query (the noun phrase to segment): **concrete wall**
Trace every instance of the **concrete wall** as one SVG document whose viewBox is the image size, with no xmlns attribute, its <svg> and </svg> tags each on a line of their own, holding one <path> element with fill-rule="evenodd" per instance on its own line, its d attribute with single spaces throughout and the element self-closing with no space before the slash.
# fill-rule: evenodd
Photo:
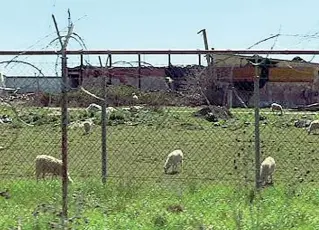
<svg viewBox="0 0 319 230">
<path fill-rule="evenodd" d="M 60 87 L 61 81 L 61 77 L 39 77 L 29 76 L 31 77 L 26 76 L 20 77 L 22 76 L 5 76 L 5 83 L 6 87 L 12 88 L 16 88 L 20 87 L 20 88 L 19 92 L 23 93 L 36 92 L 39 90 L 44 92 L 53 93 L 57 93 L 61 92 L 61 85 Z"/>
<path fill-rule="evenodd" d="M 313 91 L 311 87 L 312 87 L 313 83 L 307 83 L 301 82 L 299 83 L 267 82 L 265 86 L 260 90 L 260 107 L 268 107 L 272 102 L 276 102 L 282 104 L 286 108 L 290 108 L 295 107 L 301 105 L 305 105 L 315 103 L 319 101 L 318 91 Z M 239 91 L 237 92 L 244 101 L 245 101 L 248 106 L 254 106 L 254 101 L 253 92 Z M 232 100 L 234 100 L 233 105 L 236 106 L 240 106 L 241 104 L 234 95 Z"/>
<path fill-rule="evenodd" d="M 159 90 L 167 90 L 168 88 L 164 77 L 156 77 L 148 76 L 146 77 L 141 77 L 141 89 L 144 90 L 150 90 L 154 91 Z M 88 88 L 92 87 L 96 88 L 102 87 L 102 77 L 92 77 L 90 78 L 84 78 L 82 84 L 83 88 Z M 137 89 L 138 87 L 138 78 L 136 77 L 131 77 L 127 76 L 126 78 L 125 76 L 126 83 L 124 84 L 129 85 L 136 87 Z M 120 85 L 124 83 L 121 83 L 119 78 L 111 78 L 111 81 L 112 85 Z"/>
<path fill-rule="evenodd" d="M 313 91 L 311 88 L 313 84 L 311 83 L 276 83 L 268 82 L 263 89 L 260 90 L 261 101 L 266 102 L 278 102 L 284 106 L 290 108 L 299 105 L 304 105 L 313 103 L 318 102 L 318 91 Z"/>
</svg>

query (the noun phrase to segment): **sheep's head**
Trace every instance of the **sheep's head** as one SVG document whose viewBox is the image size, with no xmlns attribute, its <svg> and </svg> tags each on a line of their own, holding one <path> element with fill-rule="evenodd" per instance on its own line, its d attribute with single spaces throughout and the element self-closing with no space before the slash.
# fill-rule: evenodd
<svg viewBox="0 0 319 230">
<path fill-rule="evenodd" d="M 169 167 L 169 164 L 165 163 L 167 164 L 164 164 L 163 170 L 164 168 L 164 172 L 166 175 Z"/>
<path fill-rule="evenodd" d="M 91 131 L 91 124 L 88 122 L 86 122 L 82 125 L 84 125 L 84 129 L 86 135 L 87 134 Z"/>
</svg>

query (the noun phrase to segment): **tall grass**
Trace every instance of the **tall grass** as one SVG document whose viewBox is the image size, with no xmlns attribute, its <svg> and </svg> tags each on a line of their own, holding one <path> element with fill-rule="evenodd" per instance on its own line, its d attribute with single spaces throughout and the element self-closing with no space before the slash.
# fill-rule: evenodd
<svg viewBox="0 0 319 230">
<path fill-rule="evenodd" d="M 218 185 L 188 184 L 181 186 L 172 184 L 168 187 L 164 187 L 154 184 L 146 186 L 130 181 L 112 182 L 102 185 L 97 181 L 82 181 L 70 186 L 69 201 L 69 226 L 78 229 L 319 229 L 319 212 L 317 207 L 319 203 L 319 193 L 317 188 L 297 185 L 289 188 L 280 184 L 274 187 L 270 187 L 260 192 L 254 191 L 250 186 Z M 1 229 L 8 229 L 18 226 L 18 220 L 23 229 L 58 229 L 60 224 L 61 202 L 61 184 L 56 181 L 48 182 L 21 181 L 7 184 L 11 197 L 7 199 L 1 199 L 0 206 L 0 223 Z"/>
</svg>

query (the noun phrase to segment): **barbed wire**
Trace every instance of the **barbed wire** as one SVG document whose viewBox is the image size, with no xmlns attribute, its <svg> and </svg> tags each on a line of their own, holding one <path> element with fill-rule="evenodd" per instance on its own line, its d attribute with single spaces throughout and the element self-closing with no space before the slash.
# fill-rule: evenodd
<svg viewBox="0 0 319 230">
<path fill-rule="evenodd" d="M 41 69 L 36 66 L 33 64 L 29 62 L 17 60 L 11 60 L 9 61 L 0 61 L 0 65 L 3 64 L 8 64 L 6 65 L 13 63 L 18 63 L 31 66 L 32 67 L 38 71 L 40 75 L 44 76 L 44 75 Z"/>
<path fill-rule="evenodd" d="M 23 59 L 23 60 L 27 60 L 29 57 L 22 54 L 36 47 L 39 43 L 44 41 L 50 37 L 56 34 L 55 30 L 54 32 L 49 33 L 43 37 L 39 39 L 33 44 L 28 47 L 22 52 L 19 54 L 15 56 L 9 61 L 8 60 L 8 65 L 15 60 L 23 55 Z M 83 48 L 87 50 L 87 48 L 84 42 L 84 39 L 77 34 L 78 33 L 73 33 L 73 39 L 78 42 L 79 45 Z M 39 49 L 41 50 L 45 50 L 54 44 L 53 40 L 57 39 L 57 37 L 52 40 L 46 45 Z M 81 20 L 86 17 L 87 17 L 87 15 L 83 15 L 74 21 L 74 23 L 75 23 Z M 67 32 L 68 27 L 66 26 L 59 30 L 62 32 Z M 16 65 L 12 65 L 11 70 L 14 66 Z M 6 64 L 5 69 L 7 66 Z"/>
<path fill-rule="evenodd" d="M 21 64 L 30 66 L 38 71 L 38 76 L 40 75 L 44 77 L 46 77 L 45 76 L 40 68 L 39 68 L 35 65 L 29 62 L 22 60 L 15 60 L 17 59 L 27 51 L 31 49 L 37 45 L 37 44 L 51 36 L 54 33 L 50 33 L 37 41 L 36 43 L 30 46 L 23 52 L 13 57 L 11 60 L 1 61 L 0 64 L 6 64 L 5 67 L 6 68 L 10 65 L 12 65 L 11 69 L 13 68 L 14 64 Z M 34 125 L 28 123 L 22 119 L 20 117 L 16 107 L 10 101 L 10 100 L 3 97 L 0 97 L 0 102 L 9 106 L 13 112 L 16 120 L 22 124 L 28 126 L 33 127 Z M 73 25 L 70 31 L 70 28 L 67 35 L 61 36 L 66 39 L 63 45 L 66 46 L 69 39 L 71 37 L 83 47 L 86 48 L 84 41 L 78 34 L 72 32 Z M 16 130 L 14 138 L 11 139 L 11 142 L 4 147 L 1 147 L 0 150 L 5 150 L 9 148 L 18 140 L 19 134 L 18 129 L 14 129 Z M 42 48 L 45 49 L 52 45 L 56 40 L 61 40 L 61 39 L 62 38 L 59 36 L 53 40 L 46 46 Z M 70 21 L 70 12 L 68 9 L 69 19 L 69 23 Z M 59 55 L 57 55 L 57 59 L 56 64 L 58 61 Z M 21 88 L 17 89 L 21 91 Z M 28 58 L 26 56 L 25 60 Z M 59 31 L 58 29 L 58 33 L 59 35 Z M 53 18 L 54 19 L 54 17 L 52 14 Z M 55 19 L 54 21 L 56 24 Z M 63 47 L 60 48 L 63 49 Z"/>
</svg>

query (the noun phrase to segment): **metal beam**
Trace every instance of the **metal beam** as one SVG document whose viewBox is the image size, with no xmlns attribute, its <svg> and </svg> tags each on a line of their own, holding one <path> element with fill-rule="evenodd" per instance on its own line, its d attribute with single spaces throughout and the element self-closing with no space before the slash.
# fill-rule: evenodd
<svg viewBox="0 0 319 230">
<path fill-rule="evenodd" d="M 108 54 L 115 55 L 135 55 L 139 54 L 150 55 L 168 55 L 166 54 L 181 55 L 212 54 L 248 54 L 252 55 L 257 54 L 273 54 L 296 55 L 319 55 L 319 50 L 67 50 L 66 53 L 68 55 L 110 55 Z M 18 51 L 14 50 L 10 51 L 5 51 L 0 51 L 0 56 L 7 55 L 54 55 L 61 54 L 61 51 Z"/>
</svg>

